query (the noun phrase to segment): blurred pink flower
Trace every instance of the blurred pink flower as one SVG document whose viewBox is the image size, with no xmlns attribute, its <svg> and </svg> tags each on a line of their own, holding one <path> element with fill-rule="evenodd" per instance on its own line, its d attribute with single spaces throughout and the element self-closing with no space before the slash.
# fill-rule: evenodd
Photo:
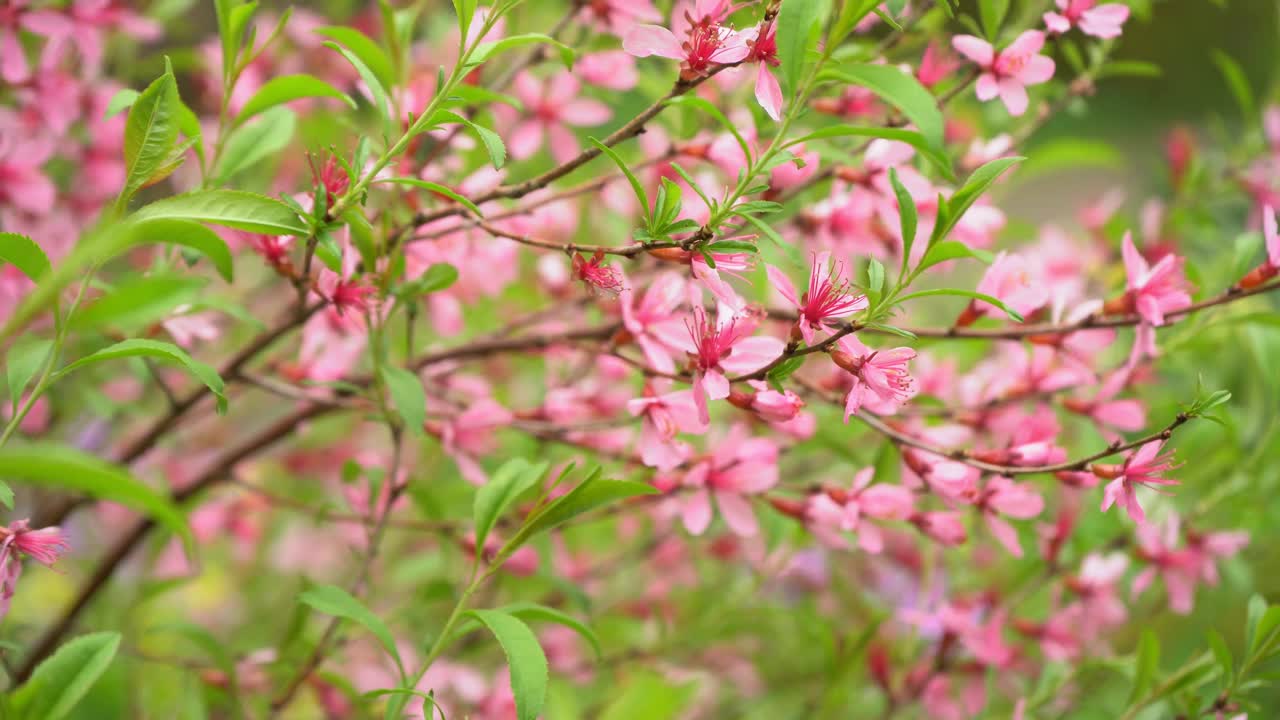
<svg viewBox="0 0 1280 720">
<path fill-rule="evenodd" d="M 514 93 L 522 102 L 530 116 L 520 121 L 511 131 L 506 143 L 512 156 L 518 159 L 531 158 L 547 140 L 552 155 L 558 163 L 565 163 L 579 152 L 579 143 L 568 127 L 586 127 L 599 125 L 609 120 L 612 114 L 608 106 L 597 100 L 578 97 L 581 86 L 575 75 L 561 71 L 543 82 L 527 71 L 519 74 L 515 79 Z"/>
<path fill-rule="evenodd" d="M 1058 11 L 1045 13 L 1043 18 L 1047 28 L 1051 33 L 1067 33 L 1073 25 L 1079 27 L 1082 33 L 1105 39 L 1117 37 L 1122 33 L 1121 26 L 1128 18 L 1130 11 L 1128 7 L 1119 3 L 1109 3 L 1097 6 L 1097 0 L 1055 0 Z"/>
<path fill-rule="evenodd" d="M 997 52 L 990 43 L 971 35 L 962 35 L 952 38 L 952 45 L 960 53 L 978 65 L 982 71 L 977 80 L 976 93 L 979 100 L 988 101 L 999 96 L 1011 115 L 1020 116 L 1027 110 L 1028 98 L 1025 86 L 1043 83 L 1052 78 L 1055 70 L 1054 60 L 1040 53 L 1045 41 L 1043 33 L 1029 30 L 1024 32 L 1006 47 Z"/>
<path fill-rule="evenodd" d="M 1093 464 L 1090 469 L 1098 477 L 1112 480 L 1105 486 L 1101 510 L 1105 512 L 1115 503 L 1124 508 L 1133 520 L 1140 525 L 1146 524 L 1145 515 L 1136 497 L 1136 486 L 1175 485 L 1178 481 L 1164 478 L 1163 473 L 1181 466 L 1172 462 L 1172 451 L 1161 452 L 1164 440 L 1156 440 L 1144 444 L 1129 454 L 1122 465 L 1109 465 Z"/>
</svg>

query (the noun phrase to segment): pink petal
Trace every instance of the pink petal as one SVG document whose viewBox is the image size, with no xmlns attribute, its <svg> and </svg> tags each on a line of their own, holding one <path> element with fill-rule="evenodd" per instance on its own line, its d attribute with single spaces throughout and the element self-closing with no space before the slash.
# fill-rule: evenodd
<svg viewBox="0 0 1280 720">
<path fill-rule="evenodd" d="M 1002 519 L 990 513 L 983 514 L 988 527 L 997 541 L 1009 551 L 1015 557 L 1022 557 L 1023 553 L 1016 530 L 1008 523 Z"/>
<path fill-rule="evenodd" d="M 1024 114 L 1029 103 L 1027 93 L 1021 81 L 1015 78 L 1006 77 L 998 80 L 999 93 L 1002 101 L 1005 105 L 1010 115 L 1017 117 Z"/>
<path fill-rule="evenodd" d="M 994 62 L 994 49 L 991 44 L 972 35 L 960 35 L 952 38 L 952 46 L 958 52 L 984 68 L 988 67 Z"/>
<path fill-rule="evenodd" d="M 1136 248 L 1132 240 L 1131 232 L 1126 232 L 1122 241 L 1122 255 L 1127 277 L 1129 289 L 1139 289 L 1145 283 L 1149 270 L 1148 264 Z"/>
<path fill-rule="evenodd" d="M 712 514 L 709 493 L 705 490 L 696 490 L 691 493 L 683 505 L 681 517 L 686 530 L 693 535 L 701 535 L 710 525 Z"/>
<path fill-rule="evenodd" d="M 1263 210 L 1263 222 L 1265 245 L 1270 263 L 1274 266 L 1280 266 L 1280 232 L 1277 227 L 1277 220 L 1275 210 L 1268 204 Z"/>
<path fill-rule="evenodd" d="M 734 493 L 716 491 L 715 496 L 722 516 L 732 532 L 743 537 L 750 537 L 755 535 L 759 529 L 756 518 L 749 502 L 744 496 Z"/>
<path fill-rule="evenodd" d="M 794 285 L 788 276 L 782 271 L 775 266 L 766 264 L 766 275 L 775 288 L 783 298 L 796 307 L 802 306 Z"/>
<path fill-rule="evenodd" d="M 568 72 L 561 72 L 551 77 L 546 83 L 543 99 L 550 105 L 554 107 L 564 106 L 578 96 L 580 89 L 580 84 L 574 75 Z"/>
<path fill-rule="evenodd" d="M 0 75 L 6 81 L 13 84 L 24 82 L 30 76 L 30 69 L 24 52 L 15 32 L 8 30 L 0 30 Z"/>
<path fill-rule="evenodd" d="M 777 358 L 785 350 L 785 343 L 780 339 L 768 336 L 757 336 L 743 339 L 734 345 L 729 356 L 721 360 L 720 366 L 729 372 L 737 374 L 750 373 L 763 367 Z M 727 384 L 724 398 L 728 395 Z"/>
<path fill-rule="evenodd" d="M 1080 27 L 1084 33 L 1101 38 L 1113 38 L 1119 36 L 1122 32 L 1121 25 L 1128 19 L 1130 11 L 1128 7 L 1120 4 L 1112 3 L 1102 5 L 1087 11 L 1081 16 Z"/>
<path fill-rule="evenodd" d="M 760 62 L 755 87 L 755 96 L 760 105 L 775 122 L 780 120 L 783 101 L 782 93 L 779 84 L 766 63 Z"/>
<path fill-rule="evenodd" d="M 575 136 L 563 125 L 554 122 L 546 127 L 550 140 L 550 147 L 552 155 L 559 163 L 563 164 L 574 158 L 579 153 L 579 145 Z"/>
<path fill-rule="evenodd" d="M 996 97 L 999 93 L 999 85 L 995 76 L 990 73 L 983 73 L 978 78 L 975 86 L 976 96 L 980 101 L 988 101 Z"/>
<path fill-rule="evenodd" d="M 1043 47 L 1045 42 L 1045 37 L 1043 33 L 1033 30 L 1029 30 L 1024 32 L 1009 45 L 1001 51 L 1001 55 L 1031 55 L 1039 53 Z"/>
<path fill-rule="evenodd" d="M 1043 19 L 1048 30 L 1054 33 L 1065 33 L 1069 31 L 1071 26 L 1070 21 L 1065 17 L 1057 13 L 1049 12 L 1044 14 Z"/>
<path fill-rule="evenodd" d="M 563 106 L 560 113 L 561 119 L 570 124 L 577 126 L 593 126 L 603 124 L 611 118 L 612 112 L 608 106 L 599 101 L 591 99 L 578 99 Z"/>
<path fill-rule="evenodd" d="M 681 43 L 671 31 L 661 26 L 645 24 L 638 24 L 629 30 L 623 40 L 623 49 L 630 54 L 637 57 L 644 57 L 655 55 L 677 60 L 683 60 L 685 55 Z"/>
<path fill-rule="evenodd" d="M 506 144 L 511 156 L 517 159 L 525 159 L 534 155 L 541 146 L 543 139 L 542 127 L 537 121 L 531 119 L 520 122 L 508 138 Z"/>
<path fill-rule="evenodd" d="M 702 378 L 702 385 L 708 398 L 714 400 L 720 400 L 728 397 L 730 389 L 727 378 L 720 372 L 716 370 L 708 370 Z"/>
<path fill-rule="evenodd" d="M 1052 59 L 1043 55 L 1034 55 L 1027 59 L 1026 63 L 1016 76 L 1019 81 L 1025 85 L 1039 84 L 1048 81 L 1053 77 L 1056 65 Z"/>
</svg>

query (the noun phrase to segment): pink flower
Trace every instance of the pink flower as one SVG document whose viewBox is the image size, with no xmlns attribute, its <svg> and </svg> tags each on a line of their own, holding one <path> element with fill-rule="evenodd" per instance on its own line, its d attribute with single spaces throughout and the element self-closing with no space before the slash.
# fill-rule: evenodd
<svg viewBox="0 0 1280 720">
<path fill-rule="evenodd" d="M 884 350 L 872 350 L 852 335 L 847 335 L 837 342 L 838 349 L 830 354 L 834 362 L 853 376 L 854 382 L 846 397 L 844 419 L 857 412 L 861 405 L 869 399 L 887 406 L 895 407 L 909 400 L 916 392 L 913 379 L 908 372 L 907 363 L 917 355 L 912 348 L 901 347 Z"/>
<path fill-rule="evenodd" d="M 687 281 L 675 272 L 663 272 L 656 277 L 638 301 L 635 296 L 635 291 L 625 286 L 620 295 L 622 316 L 625 329 L 640 347 L 648 363 L 655 369 L 664 373 L 673 373 L 676 367 L 672 354 L 688 345 L 688 330 L 686 322 L 675 314 L 687 297 Z"/>
<path fill-rule="evenodd" d="M 795 419 L 805 405 L 804 400 L 790 390 L 779 391 L 771 389 L 768 384 L 760 381 L 748 381 L 755 391 L 751 393 L 732 391 L 729 397 L 731 404 L 754 413 L 762 419 L 772 423 L 786 423 Z"/>
<path fill-rule="evenodd" d="M 1190 613 L 1194 604 L 1194 595 L 1200 569 L 1200 559 L 1194 551 L 1177 547 L 1181 535 L 1179 520 L 1175 514 L 1168 518 L 1162 530 L 1154 525 L 1142 524 L 1136 530 L 1138 545 L 1137 554 L 1140 560 L 1151 564 L 1135 577 L 1131 586 L 1131 595 L 1136 597 L 1144 592 L 1159 575 L 1163 579 L 1170 608 L 1175 613 L 1184 615 Z"/>
<path fill-rule="evenodd" d="M 308 161 L 311 170 L 314 186 L 324 189 L 326 202 L 326 209 L 333 206 L 337 200 L 346 193 L 350 185 L 350 177 L 347 171 L 338 161 L 336 155 L 330 154 L 322 165 L 317 167 L 313 157 L 308 153 Z"/>
<path fill-rule="evenodd" d="M 915 514 L 908 520 L 934 541 L 946 546 L 954 546 L 962 544 L 967 540 L 967 534 L 959 514 L 954 512 L 928 512 Z"/>
<path fill-rule="evenodd" d="M 709 422 L 707 401 L 728 398 L 730 387 L 724 372 L 747 373 L 760 369 L 779 356 L 785 347 L 782 341 L 769 336 L 749 337 L 758 322 L 752 317 L 734 317 L 722 307 L 717 321 L 710 320 L 702 308 L 695 308 L 692 321 L 687 323 L 691 346 L 691 363 L 694 375 L 693 390 L 701 422 Z"/>
<path fill-rule="evenodd" d="M 660 22 L 663 16 L 649 0 L 589 0 L 580 4 L 584 10 L 594 20 L 610 32 L 620 35 L 639 22 Z"/>
<path fill-rule="evenodd" d="M 1262 217 L 1265 247 L 1267 255 L 1267 260 L 1241 279 L 1239 286 L 1246 289 L 1257 286 L 1280 273 L 1280 233 L 1277 229 L 1277 221 L 1275 211 L 1271 205 L 1264 205 L 1262 212 Z"/>
<path fill-rule="evenodd" d="M 690 259 L 692 274 L 718 301 L 738 312 L 745 310 L 746 302 L 721 275 L 721 271 L 730 276 L 741 278 L 741 274 L 754 266 L 755 255 L 750 253 L 724 253 L 710 252 L 716 267 L 711 267 L 701 253 L 692 253 Z"/>
<path fill-rule="evenodd" d="M 748 497 L 768 490 L 778 482 L 777 454 L 778 448 L 771 439 L 747 437 L 745 428 L 738 424 L 730 430 L 729 435 L 713 445 L 714 449 L 709 457 L 695 465 L 682 479 L 682 484 L 691 490 L 683 505 L 682 520 L 690 534 L 700 535 L 708 528 L 712 516 L 711 501 L 713 497 L 726 523 L 734 534 L 746 537 L 754 535 L 758 527 Z"/>
<path fill-rule="evenodd" d="M 806 512 L 809 529 L 823 542 L 835 548 L 848 547 L 841 533 L 857 532 L 860 547 L 867 552 L 878 553 L 883 549 L 883 537 L 878 527 L 862 522 L 863 516 L 881 519 L 905 520 L 911 516 L 914 508 L 914 497 L 908 489 L 900 485 L 880 484 L 871 485 L 875 468 L 865 468 L 856 474 L 849 492 L 833 489 L 813 495 L 808 501 Z"/>
<path fill-rule="evenodd" d="M 795 287 L 787 276 L 774 266 L 766 266 L 767 275 L 775 287 L 784 298 L 797 307 L 799 314 L 796 326 L 807 345 L 813 345 L 817 331 L 824 330 L 829 322 L 842 319 L 868 306 L 867 298 L 862 295 L 853 295 L 842 264 L 832 263 L 830 251 L 823 251 L 815 256 L 809 277 L 808 288 L 803 295 L 797 294 Z"/>
<path fill-rule="evenodd" d="M 670 30 L 661 26 L 644 24 L 633 27 L 624 37 L 623 49 L 637 57 L 658 56 L 681 61 L 681 77 L 688 80 L 703 76 L 716 65 L 735 64 L 744 61 L 751 52 L 743 36 L 715 21 L 710 21 L 709 16 L 704 17 L 689 28 L 686 39 L 682 41 Z M 705 3 L 700 0 L 699 6 Z"/>
<path fill-rule="evenodd" d="M 750 49 L 747 61 L 759 63 L 755 88 L 755 96 L 760 105 L 773 120 L 778 121 L 781 117 L 781 109 L 784 101 L 779 83 L 769 68 L 781 65 L 777 56 L 776 27 L 775 23 L 771 21 L 756 27 L 744 31 L 743 35 Z"/>
<path fill-rule="evenodd" d="M 0 530 L 3 540 L 0 544 L 0 618 L 6 614 L 22 569 L 21 558 L 26 556 L 50 568 L 62 554 L 70 551 L 70 546 L 59 527 L 48 527 L 37 530 L 31 530 L 27 520 L 19 520 Z"/>
<path fill-rule="evenodd" d="M 603 262 L 604 252 L 598 250 L 589 261 L 579 253 L 575 253 L 572 260 L 574 275 L 588 286 L 593 291 L 615 296 L 623 290 L 622 275 L 618 269 Z"/>
<path fill-rule="evenodd" d="M 495 432 L 498 428 L 508 425 L 515 419 L 509 410 L 490 398 L 482 398 L 473 403 L 464 411 L 437 428 L 445 452 L 454 458 L 463 477 L 474 485 L 483 485 L 488 478 L 475 456 L 493 451 L 496 441 Z"/>
<path fill-rule="evenodd" d="M 24 133 L 16 116 L 6 113 L 0 113 L 0 210 L 9 205 L 19 210 L 38 215 L 48 214 L 53 208 L 57 195 L 57 187 L 43 172 L 44 163 L 53 155 L 55 148 L 53 139 L 46 136 L 31 137 Z"/>
<path fill-rule="evenodd" d="M 944 79 L 954 71 L 959 65 L 959 61 L 953 57 L 941 51 L 935 41 L 931 41 L 926 48 L 919 65 L 916 75 L 920 83 L 927 87 L 931 87 Z"/>
<path fill-rule="evenodd" d="M 988 482 L 978 503 L 982 511 L 984 519 L 995 538 L 1015 557 L 1022 557 L 1023 552 L 1015 529 L 999 516 L 1006 515 L 1019 519 L 1028 519 L 1036 517 L 1044 510 L 1044 499 L 1032 489 L 1030 485 L 1017 483 L 1006 477 L 996 476 Z"/>
<path fill-rule="evenodd" d="M 633 89 L 638 81 L 634 58 L 624 51 L 618 50 L 605 51 L 585 54 L 579 58 L 574 65 L 574 71 L 588 83 L 613 90 L 623 91 Z"/>
<path fill-rule="evenodd" d="M 1109 302 L 1104 310 L 1111 313 L 1119 310 L 1138 313 L 1151 327 L 1165 324 L 1165 314 L 1183 309 L 1191 305 L 1190 287 L 1183 274 L 1184 258 L 1171 254 L 1166 255 L 1153 266 L 1149 265 L 1133 244 L 1131 233 L 1126 232 L 1123 241 L 1122 250 L 1127 280 L 1127 292 L 1117 301 Z"/>
<path fill-rule="evenodd" d="M 1136 486 L 1171 485 L 1178 484 L 1178 481 L 1162 478 L 1161 474 L 1180 466 L 1172 462 L 1172 451 L 1160 453 L 1164 440 L 1156 440 L 1144 444 L 1128 455 L 1121 466 L 1093 464 L 1090 469 L 1097 477 L 1111 480 L 1105 488 L 1101 509 L 1105 513 L 1114 503 L 1125 508 L 1133 520 L 1140 525 L 1145 524 L 1145 515 L 1136 498 Z"/>
<path fill-rule="evenodd" d="M 1045 305 L 1049 299 L 1048 285 L 1044 280 L 1038 267 L 1021 255 L 1001 251 L 987 269 L 976 290 L 980 293 L 994 297 L 1019 314 L 1026 316 Z M 971 323 L 982 315 L 1001 317 L 1006 314 L 1003 310 L 987 302 L 974 299 L 957 322 L 958 327 Z"/>
<path fill-rule="evenodd" d="M 988 101 L 999 96 L 1012 116 L 1020 116 L 1027 110 L 1028 102 L 1025 86 L 1043 83 L 1052 78 L 1055 70 L 1054 60 L 1039 54 L 1045 39 L 1043 33 L 1036 31 L 1026 31 L 1001 51 L 996 52 L 991 44 L 972 35 L 961 35 L 953 38 L 952 45 L 957 51 L 977 64 L 983 71 L 977 80 L 976 93 L 979 100 Z"/>
<path fill-rule="evenodd" d="M 675 468 L 689 458 L 690 447 L 676 438 L 680 432 L 699 434 L 706 433 L 707 423 L 701 420 L 698 407 L 690 390 L 684 390 L 658 395 L 648 388 L 644 397 L 632 399 L 627 402 L 627 409 L 634 416 L 643 416 L 639 446 L 642 461 L 645 465 L 665 472 Z"/>
<path fill-rule="evenodd" d="M 1059 13 L 1051 12 L 1045 13 L 1043 17 L 1046 26 L 1051 33 L 1067 33 L 1073 25 L 1078 26 L 1083 33 L 1101 38 L 1113 38 L 1121 35 L 1121 26 L 1128 18 L 1130 11 L 1127 6 L 1117 3 L 1097 5 L 1097 0 L 1055 0 Z"/>
<path fill-rule="evenodd" d="M 560 72 L 544 82 L 537 79 L 529 72 L 521 72 L 515 80 L 514 93 L 524 104 L 530 116 L 515 126 L 506 142 L 513 157 L 520 159 L 531 157 L 542 145 L 544 138 L 549 138 L 550 152 L 557 162 L 565 163 L 579 152 L 579 143 L 568 127 L 591 127 L 608 121 L 612 114 L 608 106 L 596 100 L 577 97 L 581 87 L 577 77 L 567 72 Z"/>
<path fill-rule="evenodd" d="M 29 0 L 7 0 L 0 10 L 0 78 L 13 85 L 24 82 L 30 78 L 30 68 L 19 34 L 22 29 L 51 39 L 70 31 L 70 25 L 64 16 L 54 10 L 29 10 Z"/>
</svg>

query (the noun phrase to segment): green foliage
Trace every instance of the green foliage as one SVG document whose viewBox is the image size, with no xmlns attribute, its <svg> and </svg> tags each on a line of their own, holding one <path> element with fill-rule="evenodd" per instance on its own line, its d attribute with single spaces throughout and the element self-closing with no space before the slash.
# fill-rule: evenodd
<svg viewBox="0 0 1280 720">
<path fill-rule="evenodd" d="M 67 717 L 108 668 L 116 654 L 121 640 L 121 634 L 113 632 L 101 632 L 83 635 L 68 642 L 38 666 L 28 681 L 12 693 L 10 700 L 13 716 L 18 720 L 58 720 Z"/>
<path fill-rule="evenodd" d="M 548 667 L 545 655 L 535 635 L 521 620 L 512 615 L 496 610 L 473 610 L 466 613 L 487 628 L 499 642 L 507 658 L 513 695 L 514 695 L 518 720 L 536 720 L 542 710 L 546 698 L 548 679 Z"/>
<path fill-rule="evenodd" d="M 322 613 L 357 623 L 372 633 L 396 664 L 403 678 L 405 671 L 393 636 L 386 624 L 356 598 L 342 588 L 332 585 L 320 585 L 308 589 L 299 597 L 299 601 Z"/>
</svg>

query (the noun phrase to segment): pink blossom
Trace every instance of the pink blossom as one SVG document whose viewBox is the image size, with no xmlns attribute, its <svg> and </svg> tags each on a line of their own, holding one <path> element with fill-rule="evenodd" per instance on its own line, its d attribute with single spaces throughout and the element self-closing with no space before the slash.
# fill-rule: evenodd
<svg viewBox="0 0 1280 720">
<path fill-rule="evenodd" d="M 899 485 L 871 484 L 875 468 L 865 468 L 856 474 L 850 490 L 828 490 L 809 497 L 806 510 L 807 524 L 811 531 L 826 544 L 838 548 L 848 547 L 841 533 L 857 532 L 859 545 L 865 552 L 878 553 L 883 549 L 883 536 L 877 526 L 862 522 L 864 517 L 897 520 L 905 520 L 911 516 L 914 508 L 914 497 L 908 489 Z"/>
<path fill-rule="evenodd" d="M 1267 256 L 1266 261 L 1246 275 L 1239 281 L 1239 286 L 1245 289 L 1255 287 L 1280 273 L 1280 233 L 1277 229 L 1277 222 L 1275 210 L 1271 205 L 1265 205 L 1262 210 L 1262 218 L 1265 248 Z"/>
<path fill-rule="evenodd" d="M 756 390 L 752 393 L 732 391 L 728 400 L 736 406 L 754 413 L 762 419 L 772 423 L 787 423 L 796 418 L 805 404 L 803 400 L 791 390 L 776 391 L 766 383 L 752 380 L 748 383 Z"/>
<path fill-rule="evenodd" d="M 610 50 L 585 54 L 578 58 L 574 65 L 574 70 L 586 83 L 618 91 L 625 91 L 634 88 L 637 82 L 637 75 L 634 58 L 623 50 Z"/>
<path fill-rule="evenodd" d="M 997 476 L 988 482 L 978 503 L 986 522 L 994 537 L 1015 557 L 1022 557 L 1023 553 L 1016 531 L 999 515 L 1005 515 L 1019 519 L 1030 519 L 1036 517 L 1044 510 L 1044 499 L 1027 483 L 1017 483 L 1007 477 Z"/>
<path fill-rule="evenodd" d="M 8 113 L 0 113 L 0 209 L 8 205 L 25 212 L 41 215 L 48 213 L 54 208 L 58 188 L 43 172 L 44 163 L 53 155 L 55 148 L 53 139 L 47 136 L 30 136 L 23 132 L 16 116 Z"/>
<path fill-rule="evenodd" d="M 30 10 L 28 0 L 6 0 L 4 7 L 0 7 L 0 75 L 7 83 L 15 85 L 24 82 L 30 77 L 31 71 L 19 34 L 21 29 L 50 38 L 55 38 L 69 31 L 70 25 L 62 14 L 52 10 Z"/>
<path fill-rule="evenodd" d="M 1180 524 L 1176 515 L 1171 515 L 1162 528 L 1149 524 L 1140 524 L 1136 531 L 1138 543 L 1137 557 L 1150 565 L 1134 578 L 1131 588 L 1131 595 L 1136 597 L 1144 592 L 1158 576 L 1163 579 L 1170 608 L 1173 612 L 1184 615 L 1190 613 L 1193 607 L 1195 588 L 1200 572 L 1200 559 L 1195 552 L 1178 547 L 1180 536 Z"/>
<path fill-rule="evenodd" d="M 796 326 L 801 336 L 807 344 L 812 345 L 819 331 L 827 329 L 828 323 L 842 319 L 869 306 L 865 295 L 854 295 L 845 274 L 844 264 L 832 262 L 830 252 L 824 251 L 815 255 L 810 273 L 807 290 L 802 294 L 798 294 L 790 279 L 779 269 L 771 265 L 766 267 L 768 277 L 780 294 L 798 309 L 799 315 Z"/>
<path fill-rule="evenodd" d="M 1172 461 L 1172 451 L 1161 453 L 1164 441 L 1156 440 L 1144 444 L 1128 455 L 1121 466 L 1093 464 L 1090 469 L 1098 477 L 1112 480 L 1105 486 L 1101 510 L 1105 512 L 1115 503 L 1126 509 L 1132 519 L 1140 525 L 1145 524 L 1145 516 L 1136 496 L 1136 486 L 1171 485 L 1178 484 L 1178 481 L 1165 478 L 1161 474 L 1180 466 Z"/>
<path fill-rule="evenodd" d="M 752 317 L 735 317 L 723 307 L 716 321 L 710 320 L 702 308 L 695 308 L 691 322 L 687 322 L 690 341 L 691 363 L 694 372 L 693 390 L 701 422 L 709 422 L 707 401 L 728 398 L 730 387 L 725 373 L 748 373 L 760 369 L 779 356 L 785 347 L 782 341 L 769 336 L 749 337 L 756 327 L 757 321 Z"/>
<path fill-rule="evenodd" d="M 675 314 L 687 297 L 687 281 L 675 272 L 663 272 L 656 277 L 642 296 L 637 301 L 634 290 L 625 286 L 620 295 L 622 316 L 625 329 L 640 347 L 648 363 L 655 369 L 664 373 L 672 373 L 677 369 L 672 354 L 687 346 L 688 330 L 685 320 Z"/>
<path fill-rule="evenodd" d="M 681 61 L 681 77 L 690 80 L 704 75 L 716 65 L 735 64 L 744 61 L 751 52 L 743 36 L 718 22 L 699 21 L 690 27 L 685 40 L 681 40 L 672 31 L 660 26 L 644 24 L 635 26 L 624 36 L 623 49 L 637 57 L 658 56 Z M 699 5 L 706 4 L 700 0 Z"/>
<path fill-rule="evenodd" d="M 650 0 L 589 0 L 582 3 L 583 11 L 606 30 L 617 35 L 622 35 L 638 22 L 652 23 L 662 21 L 662 15 Z"/>
<path fill-rule="evenodd" d="M 481 398 L 470 405 L 466 410 L 445 422 L 435 430 L 441 439 L 444 451 L 455 459 L 463 478 L 476 485 L 483 485 L 487 480 L 487 476 L 475 456 L 493 451 L 497 441 L 494 434 L 497 429 L 510 424 L 515 419 L 511 412 L 491 398 Z"/>
<path fill-rule="evenodd" d="M 568 72 L 561 72 L 542 82 L 526 71 L 519 74 L 515 79 L 514 94 L 521 100 L 530 116 L 516 124 L 507 140 L 507 145 L 513 157 L 519 159 L 531 157 L 542 147 L 545 138 L 549 139 L 550 152 L 557 162 L 565 163 L 579 153 L 579 143 L 568 127 L 587 127 L 599 125 L 609 120 L 612 114 L 608 106 L 597 100 L 578 97 L 581 86 L 576 76 Z"/>
<path fill-rule="evenodd" d="M 699 417 L 699 410 L 691 390 L 686 390 L 657 394 L 647 387 L 645 396 L 627 401 L 627 410 L 634 416 L 643 416 L 639 445 L 642 462 L 646 465 L 665 472 L 675 468 L 688 459 L 691 451 L 688 445 L 678 440 L 678 433 L 702 434 L 706 432 L 708 425 Z"/>
<path fill-rule="evenodd" d="M 940 82 L 953 72 L 959 65 L 959 61 L 941 50 L 936 41 L 931 41 L 925 50 L 916 73 L 917 78 L 922 85 L 930 88 Z"/>
<path fill-rule="evenodd" d="M 593 291 L 609 295 L 616 295 L 621 292 L 623 285 L 622 275 L 616 267 L 603 262 L 604 258 L 604 251 L 597 251 L 589 261 L 579 253 L 575 253 L 572 260 L 574 275 Z"/>
<path fill-rule="evenodd" d="M 964 543 L 968 537 L 960 515 L 954 512 L 926 512 L 914 514 L 909 520 L 922 532 L 935 541 L 946 546 L 956 546 Z"/>
<path fill-rule="evenodd" d="M 979 100 L 988 101 L 999 96 L 1012 116 L 1020 116 L 1027 110 L 1028 100 L 1025 86 L 1043 83 L 1052 78 L 1056 66 L 1051 58 L 1039 54 L 1045 40 L 1043 33 L 1029 30 L 1021 34 L 1010 45 L 997 52 L 990 43 L 971 35 L 961 35 L 953 38 L 952 45 L 960 53 L 978 65 L 982 71 L 976 83 L 976 93 Z"/>
<path fill-rule="evenodd" d="M 1127 6 L 1117 3 L 1097 4 L 1097 0 L 1055 0 L 1059 12 L 1046 12 L 1043 18 L 1047 28 L 1051 33 L 1067 33 L 1073 25 L 1078 26 L 1083 33 L 1104 39 L 1118 37 L 1121 33 L 1121 26 L 1128 18 L 1130 11 Z"/>
<path fill-rule="evenodd" d="M 96 75 L 100 68 L 105 42 L 109 32 L 119 32 L 144 41 L 153 40 L 159 37 L 162 29 L 160 25 L 129 8 L 129 3 L 122 3 L 117 0 L 75 0 L 68 9 L 72 27 L 70 31 L 59 38 L 59 43 L 66 41 L 79 53 L 88 75 Z"/>
<path fill-rule="evenodd" d="M 690 490 L 683 503 L 682 520 L 687 530 L 694 535 L 701 535 L 709 526 L 712 516 L 711 501 L 713 497 L 726 523 L 734 534 L 746 537 L 757 533 L 757 522 L 748 496 L 760 494 L 774 486 L 778 482 L 777 446 L 771 439 L 759 437 L 748 437 L 744 426 L 738 425 L 732 428 L 727 436 L 713 445 L 714 449 L 708 457 L 694 465 L 682 478 L 682 484 Z"/>
<path fill-rule="evenodd" d="M 63 532 L 57 527 L 47 527 L 31 531 L 27 520 L 19 520 L 0 530 L 3 540 L 0 544 L 0 618 L 6 614 L 22 569 L 22 557 L 28 557 L 48 567 L 52 566 L 60 556 L 71 549 Z"/>
<path fill-rule="evenodd" d="M 750 49 L 747 61 L 759 63 L 755 87 L 755 96 L 757 101 L 770 117 L 776 121 L 781 120 L 781 110 L 784 101 L 779 83 L 769 68 L 780 66 L 780 61 L 777 55 L 776 24 L 772 21 L 743 32 L 743 36 Z"/>
<path fill-rule="evenodd" d="M 996 298 L 1020 315 L 1027 316 L 1047 303 L 1049 299 L 1048 287 L 1041 275 L 1039 268 L 1022 255 L 1001 251 L 987 270 L 977 288 L 977 292 Z M 958 325 L 967 324 L 963 320 L 980 315 L 1001 317 L 1005 315 L 1005 311 L 985 301 L 973 300 Z"/>
<path fill-rule="evenodd" d="M 916 394 L 913 378 L 908 373 L 907 363 L 916 356 L 912 348 L 901 347 L 884 350 L 872 350 L 852 335 L 846 335 L 837 341 L 837 350 L 830 353 L 834 362 L 853 376 L 853 384 L 846 397 L 844 419 L 857 412 L 861 405 L 869 400 L 893 407 L 900 406 Z"/>
<path fill-rule="evenodd" d="M 1111 312 L 1121 309 L 1130 312 L 1137 312 L 1145 322 L 1153 326 L 1164 325 L 1166 314 L 1183 309 L 1191 305 L 1190 287 L 1183 274 L 1184 259 L 1173 254 L 1166 255 L 1153 266 L 1149 265 L 1133 244 L 1131 233 L 1126 232 L 1123 241 L 1122 250 L 1127 280 L 1126 294 L 1117 301 L 1109 303 L 1105 310 Z"/>
</svg>

